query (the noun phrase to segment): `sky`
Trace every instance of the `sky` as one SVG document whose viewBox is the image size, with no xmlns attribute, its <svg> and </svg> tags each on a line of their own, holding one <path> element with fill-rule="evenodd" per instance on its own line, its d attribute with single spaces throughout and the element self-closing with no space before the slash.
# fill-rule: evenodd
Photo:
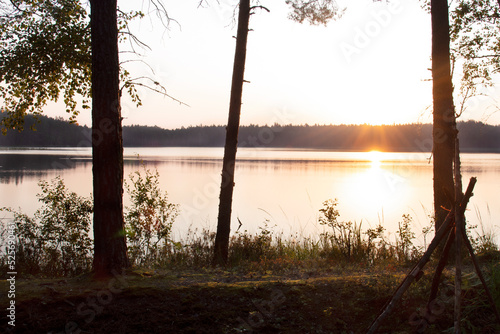
<svg viewBox="0 0 500 334">
<path fill-rule="evenodd" d="M 244 84 L 241 124 L 396 124 L 432 121 L 432 88 L 430 67 L 431 41 L 430 15 L 421 8 L 418 0 L 392 0 L 388 3 L 369 0 L 339 1 L 339 5 L 346 8 L 343 17 L 324 26 L 312 26 L 307 23 L 301 24 L 288 19 L 289 9 L 284 0 L 261 0 L 260 4 L 267 7 L 270 12 L 259 10 L 251 17 L 245 76 L 250 83 Z M 127 97 L 122 100 L 123 125 L 154 125 L 169 129 L 201 125 L 225 125 L 227 120 L 235 43 L 236 25 L 232 17 L 238 0 L 210 0 L 201 8 L 198 0 L 163 0 L 169 16 L 175 20 L 166 30 L 153 15 L 133 23 L 132 29 L 136 36 L 150 46 L 151 50 L 136 48 L 142 56 L 133 58 L 140 61 L 125 64 L 133 77 L 148 76 L 161 83 L 170 95 L 190 106 L 189 107 L 145 89 L 138 90 L 144 105 L 137 107 Z M 482 91 L 486 96 L 471 98 L 461 120 L 472 119 L 500 125 L 500 113 L 495 113 L 495 101 L 500 92 L 494 88 Z M 121 10 L 140 9 L 146 12 L 151 11 L 147 1 L 133 0 L 118 0 Z M 47 109 L 47 114 L 65 116 L 61 106 L 51 104 Z M 90 112 L 85 111 L 77 119 L 80 124 L 90 125 Z M 121 59 L 132 59 L 130 55 L 124 54 Z M 123 50 L 130 49 L 128 44 L 123 44 Z"/>
</svg>

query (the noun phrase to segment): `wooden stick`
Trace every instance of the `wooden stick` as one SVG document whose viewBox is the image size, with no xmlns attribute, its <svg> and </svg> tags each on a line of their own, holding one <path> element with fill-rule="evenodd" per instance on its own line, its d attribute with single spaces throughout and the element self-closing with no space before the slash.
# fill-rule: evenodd
<svg viewBox="0 0 500 334">
<path fill-rule="evenodd" d="M 462 227 L 464 223 L 463 215 L 460 215 L 458 207 L 457 210 L 457 214 L 455 226 L 455 240 L 456 254 L 455 277 L 455 294 L 454 317 L 454 334 L 460 334 L 461 332 L 460 324 L 461 320 L 461 303 L 462 295 L 461 297 L 462 283 L 462 253 L 461 255 L 462 247 Z"/>
<path fill-rule="evenodd" d="M 422 269 L 429 260 L 433 252 L 449 230 L 454 217 L 454 210 L 451 210 L 440 227 L 428 248 L 418 263 L 417 263 L 399 286 L 390 301 L 386 305 L 380 315 L 373 322 L 367 332 L 367 334 L 372 334 L 376 332 L 382 322 L 397 304 L 404 293 L 418 275 Z M 477 180 L 476 178 L 471 178 L 466 192 L 459 207 L 460 207 L 459 212 L 463 213 L 472 194 L 473 189 Z"/>
<path fill-rule="evenodd" d="M 435 272 L 431 289 L 431 291 L 428 302 L 427 311 L 430 315 L 430 306 L 432 302 L 436 299 L 439 287 L 440 279 L 449 257 L 449 252 L 453 244 L 455 238 L 455 234 L 453 230 L 450 230 L 446 244 Z"/>
<path fill-rule="evenodd" d="M 467 236 L 464 224 L 462 227 L 462 236 L 464 240 L 465 245 L 469 252 L 477 274 L 484 288 L 490 303 L 497 319 L 498 324 L 500 325 L 500 315 L 496 306 L 495 302 L 491 293 L 486 283 L 486 281 L 483 275 L 476 256 L 475 257 L 474 251 L 469 239 L 468 240 Z"/>
<path fill-rule="evenodd" d="M 465 226 L 465 222 L 464 211 L 461 210 L 460 205 L 464 195 L 462 191 L 462 181 L 460 165 L 460 156 L 458 132 L 455 137 L 455 146 L 454 169 L 454 179 L 455 187 L 454 185 L 455 199 L 454 204 L 455 218 L 455 240 L 456 254 L 455 277 L 455 296 L 454 319 L 454 330 L 455 334 L 460 334 L 461 330 L 460 326 L 461 320 L 462 278 L 462 226 Z"/>
<path fill-rule="evenodd" d="M 440 227 L 425 253 L 416 265 L 412 269 L 399 286 L 390 301 L 387 303 L 382 312 L 375 320 L 370 327 L 367 333 L 370 334 L 375 333 L 378 328 L 387 315 L 389 314 L 399 301 L 404 293 L 419 274 L 427 262 L 429 261 L 433 251 L 437 248 L 443 238 L 450 229 L 450 226 L 453 219 L 453 213 L 449 212 L 444 222 Z"/>
</svg>

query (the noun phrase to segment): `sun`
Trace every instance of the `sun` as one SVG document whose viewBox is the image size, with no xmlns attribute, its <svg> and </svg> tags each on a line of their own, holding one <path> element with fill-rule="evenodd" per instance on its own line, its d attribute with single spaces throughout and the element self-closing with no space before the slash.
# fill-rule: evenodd
<svg viewBox="0 0 500 334">
<path fill-rule="evenodd" d="M 373 168 L 378 168 L 380 167 L 382 163 L 383 153 L 377 150 L 373 150 L 369 152 L 368 153 L 368 159 L 370 160 L 372 169 Z"/>
</svg>

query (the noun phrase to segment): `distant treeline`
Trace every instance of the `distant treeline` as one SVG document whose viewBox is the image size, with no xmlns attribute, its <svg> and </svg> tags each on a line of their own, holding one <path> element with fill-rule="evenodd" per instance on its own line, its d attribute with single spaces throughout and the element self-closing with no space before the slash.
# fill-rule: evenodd
<svg viewBox="0 0 500 334">
<path fill-rule="evenodd" d="M 239 147 L 248 147 L 315 148 L 320 149 L 349 150 L 362 151 L 375 149 L 389 151 L 430 151 L 432 147 L 432 124 L 384 125 L 380 126 L 364 125 L 275 125 L 270 126 L 241 126 L 239 134 Z M 208 126 L 197 126 L 172 130 L 156 127 L 135 125 L 123 127 L 124 146 L 129 147 L 220 147 L 224 145 L 225 135 L 225 127 L 216 125 Z M 23 132 L 9 131 L 6 136 L 0 135 L 0 146 L 9 147 L 91 147 L 91 131 L 89 127 L 70 124 L 63 120 L 40 116 L 40 123 L 36 125 L 36 131 L 29 130 L 29 126 L 34 123 L 33 117 L 27 117 L 26 128 Z M 465 152 L 500 152 L 500 127 L 473 121 L 458 124 L 461 150 Z"/>
</svg>

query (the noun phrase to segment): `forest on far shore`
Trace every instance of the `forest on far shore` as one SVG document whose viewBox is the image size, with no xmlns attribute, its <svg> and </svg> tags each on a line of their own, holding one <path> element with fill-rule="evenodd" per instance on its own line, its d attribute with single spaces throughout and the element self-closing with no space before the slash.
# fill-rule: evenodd
<svg viewBox="0 0 500 334">
<path fill-rule="evenodd" d="M 364 151 L 369 150 L 394 151 L 432 151 L 432 124 L 370 125 L 275 125 L 268 126 L 252 125 L 239 127 L 239 147 L 266 147 L 322 149 Z M 196 126 L 171 130 L 158 127 L 133 125 L 123 127 L 123 141 L 125 147 L 223 147 L 225 138 L 225 127 L 220 125 Z M 5 136 L 0 135 L 0 147 L 91 147 L 91 131 L 90 127 L 71 124 L 63 120 L 40 116 L 40 123 L 36 124 L 36 131 L 29 130 L 30 126 L 35 122 L 32 116 L 27 116 L 25 130 L 20 132 L 10 130 Z M 458 122 L 460 144 L 462 152 L 500 152 L 500 125 L 490 125 L 474 121 Z"/>
</svg>

